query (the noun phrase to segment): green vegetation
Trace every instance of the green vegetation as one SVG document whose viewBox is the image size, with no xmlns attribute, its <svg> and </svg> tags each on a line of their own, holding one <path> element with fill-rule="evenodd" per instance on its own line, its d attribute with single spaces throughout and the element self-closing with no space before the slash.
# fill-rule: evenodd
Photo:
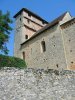
<svg viewBox="0 0 75 100">
<path fill-rule="evenodd" d="M 2 13 L 2 11 L 0 11 L 0 51 L 3 52 L 5 53 L 3 54 L 8 54 L 9 49 L 8 51 L 6 44 L 7 43 L 9 39 L 10 31 L 12 31 L 12 27 L 11 29 L 10 25 L 12 22 L 12 20 L 10 18 L 10 13 L 8 12 L 5 14 Z"/>
<path fill-rule="evenodd" d="M 26 64 L 25 61 L 19 58 L 6 56 L 2 55 L 0 55 L 0 68 L 6 67 L 10 67 L 21 68 L 26 68 Z"/>
</svg>

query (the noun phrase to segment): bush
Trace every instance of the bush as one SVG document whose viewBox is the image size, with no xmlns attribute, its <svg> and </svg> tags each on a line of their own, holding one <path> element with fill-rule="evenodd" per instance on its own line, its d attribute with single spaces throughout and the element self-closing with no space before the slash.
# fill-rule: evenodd
<svg viewBox="0 0 75 100">
<path fill-rule="evenodd" d="M 26 64 L 25 61 L 19 58 L 13 57 L 8 56 L 0 55 L 0 68 L 5 67 L 9 67 L 22 68 L 26 68 Z"/>
</svg>

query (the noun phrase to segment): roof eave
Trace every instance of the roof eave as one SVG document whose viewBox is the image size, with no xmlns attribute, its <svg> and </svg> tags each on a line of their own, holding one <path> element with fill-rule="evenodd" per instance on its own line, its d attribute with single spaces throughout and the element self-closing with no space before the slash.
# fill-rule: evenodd
<svg viewBox="0 0 75 100">
<path fill-rule="evenodd" d="M 22 11 L 25 11 L 30 13 L 34 16 L 40 20 L 41 20 L 48 24 L 50 22 L 48 22 L 36 14 L 25 8 L 22 8 L 17 14 L 12 17 L 15 18 L 20 14 L 21 14 Z"/>
</svg>

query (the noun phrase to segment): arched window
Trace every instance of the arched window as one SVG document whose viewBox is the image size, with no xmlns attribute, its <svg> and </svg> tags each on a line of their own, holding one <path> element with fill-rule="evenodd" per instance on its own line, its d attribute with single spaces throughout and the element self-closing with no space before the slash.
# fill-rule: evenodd
<svg viewBox="0 0 75 100">
<path fill-rule="evenodd" d="M 28 35 L 25 35 L 25 39 L 28 39 Z"/>
<path fill-rule="evenodd" d="M 45 52 L 46 50 L 46 46 L 45 41 L 42 41 L 41 44 L 42 52 Z"/>
<path fill-rule="evenodd" d="M 25 60 L 25 52 L 22 52 L 23 60 Z"/>
</svg>

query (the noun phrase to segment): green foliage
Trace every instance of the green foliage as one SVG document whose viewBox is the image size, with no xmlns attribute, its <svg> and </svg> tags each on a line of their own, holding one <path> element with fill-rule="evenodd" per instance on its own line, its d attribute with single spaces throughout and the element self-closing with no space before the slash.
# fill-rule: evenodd
<svg viewBox="0 0 75 100">
<path fill-rule="evenodd" d="M 26 68 L 26 64 L 25 61 L 19 58 L 6 56 L 2 55 L 0 55 L 0 68 L 5 67 L 9 67 L 22 68 Z"/>
<path fill-rule="evenodd" d="M 0 50 L 6 54 L 8 54 L 8 50 L 6 44 L 7 43 L 9 39 L 10 31 L 12 31 L 12 29 L 9 24 L 13 23 L 12 22 L 12 20 L 10 18 L 10 13 L 8 12 L 5 14 L 2 13 L 2 11 L 0 11 Z"/>
</svg>

